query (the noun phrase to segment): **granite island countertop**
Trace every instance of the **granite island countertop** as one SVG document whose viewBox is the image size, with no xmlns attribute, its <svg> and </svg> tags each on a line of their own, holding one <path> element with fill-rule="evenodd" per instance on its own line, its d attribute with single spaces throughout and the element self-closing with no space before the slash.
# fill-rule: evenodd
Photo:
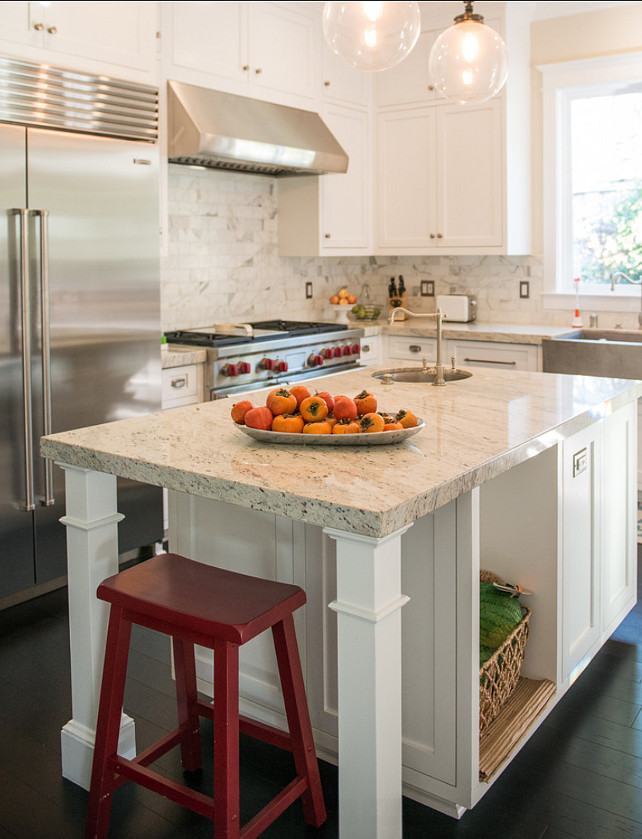
<svg viewBox="0 0 642 839">
<path fill-rule="evenodd" d="M 480 369 L 472 377 L 440 387 L 401 383 L 382 385 L 364 371 L 319 378 L 319 389 L 353 395 L 365 388 L 374 391 L 382 410 L 411 409 L 427 423 L 425 428 L 399 445 L 362 447 L 294 445 L 272 445 L 255 441 L 234 427 L 230 417 L 230 398 L 56 434 L 41 439 L 42 455 L 54 460 L 321 525 L 379 537 L 388 534 L 540 452 L 642 395 L 642 383 L 634 381 Z M 306 382 L 313 392 L 316 380 Z"/>
</svg>

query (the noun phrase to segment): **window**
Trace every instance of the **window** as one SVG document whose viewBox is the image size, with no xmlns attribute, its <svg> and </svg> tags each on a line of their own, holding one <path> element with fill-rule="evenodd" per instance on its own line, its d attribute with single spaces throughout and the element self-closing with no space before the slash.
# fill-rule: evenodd
<svg viewBox="0 0 642 839">
<path fill-rule="evenodd" d="M 580 277 L 582 293 L 611 295 L 611 277 L 620 271 L 636 281 L 642 281 L 642 56 L 631 54 L 541 67 L 544 80 L 544 239 L 547 291 L 558 294 L 573 293 L 573 278 Z M 640 295 L 640 290 L 618 276 L 617 296 Z"/>
</svg>

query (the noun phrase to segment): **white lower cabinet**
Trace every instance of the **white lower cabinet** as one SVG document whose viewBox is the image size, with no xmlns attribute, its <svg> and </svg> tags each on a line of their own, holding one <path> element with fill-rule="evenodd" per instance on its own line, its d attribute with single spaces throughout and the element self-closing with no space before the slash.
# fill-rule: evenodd
<svg viewBox="0 0 642 839">
<path fill-rule="evenodd" d="M 162 407 L 165 409 L 199 403 L 203 401 L 203 364 L 192 364 L 162 369 Z"/>
<path fill-rule="evenodd" d="M 491 341 L 476 341 L 448 339 L 447 344 L 447 358 L 455 357 L 457 366 L 473 369 L 478 367 L 537 371 L 540 367 L 538 347 L 534 345 L 495 342 Z"/>
<path fill-rule="evenodd" d="M 382 363 L 384 357 L 383 346 L 383 336 L 379 335 L 369 336 L 361 338 L 361 362 L 370 365 L 374 365 Z"/>
<path fill-rule="evenodd" d="M 479 570 L 485 568 L 534 592 L 521 601 L 533 610 L 522 677 L 553 683 L 558 699 L 634 604 L 636 596 L 636 553 L 634 520 L 637 495 L 634 462 L 637 405 L 633 404 L 617 411 L 417 520 L 401 537 L 401 591 L 411 599 L 402 608 L 402 742 L 404 795 L 456 817 L 475 805 L 493 783 L 479 781 Z M 307 604 L 295 616 L 318 755 L 335 762 L 338 750 L 337 615 L 329 606 L 337 597 L 336 542 L 318 526 L 178 492 L 170 492 L 170 550 L 244 573 L 301 585 L 307 592 Z M 268 634 L 241 648 L 241 687 L 243 713 L 285 727 L 278 677 L 270 638 Z M 212 654 L 203 650 L 198 662 L 199 689 L 211 696 Z M 546 714 L 554 704 L 552 700 L 541 713 Z M 537 728 L 538 718 L 524 736 Z"/>
<path fill-rule="evenodd" d="M 422 363 L 425 358 L 429 364 L 434 364 L 436 359 L 436 353 L 437 343 L 436 339 L 428 338 L 420 338 L 388 336 L 388 349 L 387 353 L 388 359 L 392 364 L 397 360 L 407 360 Z M 442 356 L 444 347 L 442 343 Z"/>
</svg>

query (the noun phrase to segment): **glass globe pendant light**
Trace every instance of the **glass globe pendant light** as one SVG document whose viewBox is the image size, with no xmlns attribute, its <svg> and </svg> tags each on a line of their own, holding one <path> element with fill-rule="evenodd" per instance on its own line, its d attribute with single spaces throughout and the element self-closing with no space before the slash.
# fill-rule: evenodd
<svg viewBox="0 0 642 839">
<path fill-rule="evenodd" d="M 508 74 L 508 54 L 506 46 L 499 34 L 485 24 L 483 16 L 473 13 L 473 2 L 464 2 L 465 12 L 454 19 L 454 24 L 439 35 L 432 48 L 429 58 L 429 72 L 432 84 L 449 100 L 462 104 L 481 103 L 495 96 L 505 84 Z"/>
<path fill-rule="evenodd" d="M 418 2 L 326 2 L 323 11 L 322 24 L 324 36 L 331 49 L 342 59 L 356 69 L 373 72 L 388 69 L 398 64 L 411 52 L 420 34 L 420 15 Z"/>
</svg>

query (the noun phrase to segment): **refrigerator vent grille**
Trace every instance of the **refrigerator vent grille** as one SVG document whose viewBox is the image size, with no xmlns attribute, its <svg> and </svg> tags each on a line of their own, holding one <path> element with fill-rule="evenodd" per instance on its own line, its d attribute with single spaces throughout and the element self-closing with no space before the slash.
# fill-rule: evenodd
<svg viewBox="0 0 642 839">
<path fill-rule="evenodd" d="M 104 76 L 95 76 L 0 56 L 0 121 L 29 126 L 151 142 L 156 142 L 158 135 L 158 90 L 152 87 L 123 81 Z"/>
</svg>

